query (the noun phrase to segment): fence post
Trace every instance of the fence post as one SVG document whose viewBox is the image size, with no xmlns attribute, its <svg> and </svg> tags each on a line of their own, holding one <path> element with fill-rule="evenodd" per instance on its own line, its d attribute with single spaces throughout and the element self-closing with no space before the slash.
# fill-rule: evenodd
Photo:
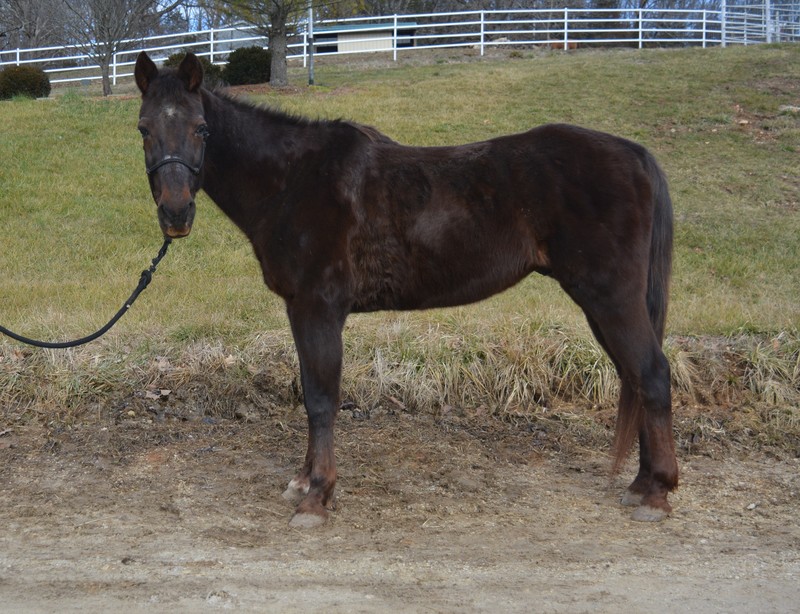
<svg viewBox="0 0 800 614">
<path fill-rule="evenodd" d="M 706 48 L 707 42 L 707 11 L 703 9 L 702 37 L 702 48 Z"/>
<path fill-rule="evenodd" d="M 306 63 L 306 59 L 308 56 L 308 74 L 309 72 L 308 85 L 315 85 L 314 63 L 314 22 L 313 7 L 309 5 L 308 24 L 304 33 L 303 58 L 304 68 Z"/>
<path fill-rule="evenodd" d="M 637 10 L 638 14 L 638 48 L 641 49 L 643 48 L 643 15 L 642 17 L 643 12 L 641 8 Z"/>
<path fill-rule="evenodd" d="M 215 41 L 214 36 L 214 30 L 212 26 L 209 33 L 209 45 L 210 55 L 209 60 L 212 65 L 214 62 L 214 45 Z"/>
<path fill-rule="evenodd" d="M 765 17 L 766 43 L 772 43 L 772 32 L 773 28 L 772 19 L 771 3 L 770 0 L 765 0 L 764 7 Z"/>
<path fill-rule="evenodd" d="M 745 10 L 743 14 L 744 15 L 743 24 L 743 33 L 744 45 L 748 47 L 748 14 Z"/>
<path fill-rule="evenodd" d="M 764 11 L 767 15 L 764 15 L 764 24 L 767 29 L 767 42 L 770 43 L 772 42 L 772 36 L 774 27 L 775 27 L 772 21 L 772 2 L 769 0 L 764 0 Z"/>
<path fill-rule="evenodd" d="M 20 66 L 21 61 L 20 48 L 17 48 L 16 51 L 16 65 L 19 66 Z"/>
<path fill-rule="evenodd" d="M 115 86 L 117 85 L 117 55 L 115 52 L 112 56 L 112 85 Z"/>
<path fill-rule="evenodd" d="M 564 42 L 564 50 L 568 50 L 568 23 L 569 18 L 568 16 L 569 12 L 569 8 L 565 6 L 564 11 L 564 34 L 563 38 Z"/>
<path fill-rule="evenodd" d="M 726 24 L 727 0 L 721 0 L 720 21 L 720 37 L 721 47 L 726 48 Z"/>
<path fill-rule="evenodd" d="M 393 59 L 396 63 L 397 59 L 397 52 L 398 44 L 397 46 L 398 28 L 398 18 L 397 14 L 393 14 Z"/>
<path fill-rule="evenodd" d="M 481 9 L 480 16 L 480 55 L 484 57 L 485 30 L 485 11 Z"/>
</svg>

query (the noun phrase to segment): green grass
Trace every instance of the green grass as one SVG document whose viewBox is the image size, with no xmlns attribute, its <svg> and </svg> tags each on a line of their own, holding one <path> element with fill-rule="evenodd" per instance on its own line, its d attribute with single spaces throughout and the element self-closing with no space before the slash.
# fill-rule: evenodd
<svg viewBox="0 0 800 614">
<path fill-rule="evenodd" d="M 691 383 L 694 371 L 705 369 L 700 350 L 681 339 L 727 338 L 752 340 L 737 346 L 730 377 L 738 385 L 783 403 L 798 396 L 797 339 L 800 322 L 800 116 L 778 110 L 800 102 L 800 45 L 700 50 L 592 51 L 563 54 L 532 52 L 521 58 L 470 59 L 440 54 L 435 62 L 388 63 L 370 68 L 318 61 L 315 88 L 304 87 L 305 73 L 293 69 L 294 89 L 254 96 L 253 100 L 314 117 L 347 118 L 374 125 L 400 142 L 423 145 L 455 144 L 523 130 L 545 122 L 571 122 L 638 140 L 654 152 L 669 176 L 676 214 L 675 270 L 668 330 L 674 369 Z M 82 335 L 102 324 L 128 295 L 162 241 L 146 179 L 136 120 L 139 103 L 135 96 L 100 99 L 61 89 L 48 101 L 16 100 L 0 103 L 0 307 L 0 323 L 25 334 L 57 339 Z M 525 380 L 556 395 L 608 402 L 615 390 L 608 363 L 593 344 L 581 314 L 552 281 L 533 276 L 506 293 L 476 306 L 423 313 L 370 315 L 351 318 L 346 331 L 350 387 L 366 399 L 385 394 L 412 396 L 409 386 L 427 390 L 413 404 L 444 402 L 481 404 L 494 395 L 495 405 L 509 408 L 542 395 L 525 388 Z M 174 244 L 149 289 L 106 340 L 87 353 L 130 352 L 147 362 L 148 351 L 181 355 L 195 344 L 216 344 L 257 355 L 265 334 L 280 339 L 282 353 L 290 346 L 282 303 L 265 289 L 250 246 L 203 195 L 192 237 Z M 745 356 L 779 338 L 792 340 L 768 356 Z M 385 383 L 376 383 L 377 365 L 384 365 Z M 535 361 L 529 356 L 545 347 L 552 350 Z M 753 383 L 760 369 L 769 373 L 761 384 Z M 778 392 L 762 383 L 780 381 Z M 781 368 L 763 367 L 775 359 Z"/>
</svg>

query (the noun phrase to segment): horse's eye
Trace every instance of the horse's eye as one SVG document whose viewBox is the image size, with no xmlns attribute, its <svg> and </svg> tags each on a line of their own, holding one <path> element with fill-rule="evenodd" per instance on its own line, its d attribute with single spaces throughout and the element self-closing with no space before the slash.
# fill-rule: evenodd
<svg viewBox="0 0 800 614">
<path fill-rule="evenodd" d="M 204 140 L 208 138 L 210 134 L 208 127 L 206 124 L 201 124 L 196 130 L 196 135 L 199 136 L 204 139 Z"/>
<path fill-rule="evenodd" d="M 141 134 L 142 137 L 145 138 L 148 136 L 149 136 L 149 131 L 145 128 L 140 126 L 138 129 Z"/>
</svg>

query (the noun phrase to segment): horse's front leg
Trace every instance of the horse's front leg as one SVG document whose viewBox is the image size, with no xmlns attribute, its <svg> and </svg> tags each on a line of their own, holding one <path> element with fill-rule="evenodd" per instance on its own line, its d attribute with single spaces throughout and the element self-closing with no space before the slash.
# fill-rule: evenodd
<svg viewBox="0 0 800 614">
<path fill-rule="evenodd" d="M 307 528 L 321 525 L 327 520 L 329 506 L 332 502 L 336 478 L 333 429 L 338 408 L 342 360 L 342 332 L 346 313 L 331 306 L 321 299 L 316 301 L 302 301 L 296 300 L 289 304 L 288 311 L 301 368 L 301 378 L 308 421 L 308 446 L 304 466 L 300 472 L 289 484 L 284 497 L 299 503 L 289 526 Z"/>
</svg>

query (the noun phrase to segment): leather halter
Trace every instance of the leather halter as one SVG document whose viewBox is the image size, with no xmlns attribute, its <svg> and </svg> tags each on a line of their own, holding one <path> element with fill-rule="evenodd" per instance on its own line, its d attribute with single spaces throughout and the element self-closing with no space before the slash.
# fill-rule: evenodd
<svg viewBox="0 0 800 614">
<path fill-rule="evenodd" d="M 151 175 L 156 171 L 163 166 L 172 163 L 178 163 L 188 168 L 192 174 L 199 175 L 203 165 L 205 153 L 207 136 L 204 136 L 202 143 L 200 161 L 197 166 L 192 165 L 181 157 L 176 155 L 168 155 L 152 165 L 146 168 L 146 172 L 149 177 Z"/>
</svg>

